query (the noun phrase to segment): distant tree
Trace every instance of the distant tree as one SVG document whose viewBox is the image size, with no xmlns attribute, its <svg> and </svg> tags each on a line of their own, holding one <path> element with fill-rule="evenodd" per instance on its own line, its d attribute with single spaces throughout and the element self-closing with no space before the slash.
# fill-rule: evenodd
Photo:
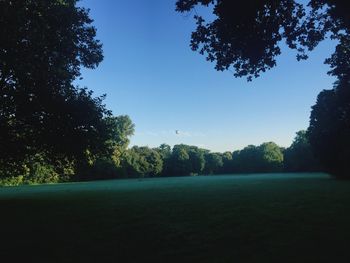
<svg viewBox="0 0 350 263">
<path fill-rule="evenodd" d="M 221 154 L 217 153 L 207 153 L 205 156 L 205 173 L 209 174 L 213 174 L 218 173 L 220 172 L 223 166 L 223 162 Z"/>
<path fill-rule="evenodd" d="M 191 169 L 191 173 L 194 174 L 201 174 L 203 171 L 205 167 L 206 159 L 205 161 L 205 156 L 206 150 L 201 149 L 195 146 L 190 146 L 188 149 L 189 159 L 190 157 Z"/>
<path fill-rule="evenodd" d="M 233 154 L 233 161 L 234 171 L 237 172 L 250 173 L 259 172 L 259 168 L 261 160 L 260 155 L 260 153 L 258 147 L 253 145 L 249 145 L 239 151 L 235 151 Z"/>
<path fill-rule="evenodd" d="M 158 147 L 154 149 L 160 154 L 163 159 L 166 159 L 170 157 L 171 155 L 171 147 L 169 145 L 165 144 L 162 144 Z"/>
<path fill-rule="evenodd" d="M 156 151 L 147 147 L 145 147 L 146 151 L 145 150 L 144 156 L 149 165 L 149 169 L 147 175 L 151 177 L 153 177 L 160 176 L 163 168 L 163 161 L 159 153 Z"/>
<path fill-rule="evenodd" d="M 170 146 L 171 145 L 164 144 L 162 144 L 158 147 L 153 149 L 155 150 L 159 153 L 162 159 L 163 163 L 162 177 L 163 176 L 169 176 L 167 175 L 171 174 L 171 160 L 172 150 Z"/>
<path fill-rule="evenodd" d="M 175 145 L 173 148 L 172 154 L 170 159 L 170 163 L 171 169 L 170 171 L 171 175 L 176 176 L 186 175 L 190 175 L 191 171 L 192 171 L 192 167 L 190 159 L 190 155 L 189 155 L 187 150 L 187 146 L 186 146 L 182 144 L 180 145 Z"/>
<path fill-rule="evenodd" d="M 195 175 L 200 174 L 203 172 L 205 165 L 205 154 L 210 151 L 203 149 L 199 148 L 195 146 L 190 146 L 184 144 L 174 145 L 171 156 L 169 159 L 169 170 L 170 174 L 175 175 Z"/>
<path fill-rule="evenodd" d="M 12 169 L 15 166 L 20 167 L 31 155 L 38 154 L 45 155 L 47 160 L 52 163 L 65 158 L 73 159 L 78 162 L 86 160 L 89 156 L 102 153 L 105 149 L 105 143 L 108 134 L 108 130 L 102 118 L 111 115 L 102 102 L 103 97 L 94 98 L 91 91 L 73 86 L 73 81 L 79 77 L 81 67 L 96 68 L 103 58 L 101 44 L 95 38 L 97 30 L 91 25 L 92 21 L 86 9 L 76 6 L 76 0 L 51 0 L 43 1 L 15 0 L 11 1 L 0 0 L 0 35 L 3 36 L 0 42 L 0 149 L 0 163 Z"/>
<path fill-rule="evenodd" d="M 279 172 L 283 170 L 283 154 L 280 147 L 275 143 L 273 142 L 266 142 L 268 143 L 264 143 L 259 146 L 259 151 L 261 154 L 261 167 L 259 167 L 260 172 Z"/>
<path fill-rule="evenodd" d="M 232 167 L 233 172 L 248 173 L 273 172 L 277 172 L 282 171 L 283 165 L 283 154 L 280 147 L 276 144 L 272 142 L 268 142 L 262 144 L 259 146 L 250 145 L 239 151 L 233 152 L 232 157 Z"/>
<path fill-rule="evenodd" d="M 123 158 L 123 167 L 126 173 L 126 176 L 131 177 L 153 177 L 158 176 L 161 174 L 163 166 L 163 161 L 159 153 L 155 150 L 148 147 L 140 147 L 134 146 L 126 152 L 125 160 Z"/>
<path fill-rule="evenodd" d="M 130 142 L 129 138 L 134 134 L 135 126 L 132 122 L 129 116 L 125 115 L 114 117 L 108 117 L 104 119 L 105 122 L 108 128 L 108 139 L 106 142 L 106 146 L 108 150 L 107 157 L 113 156 L 111 157 L 116 166 L 120 166 L 121 160 L 123 154 L 126 150 Z"/>
<path fill-rule="evenodd" d="M 305 129 L 297 132 L 292 144 L 284 152 L 284 167 L 285 171 L 292 172 L 300 172 L 321 171 L 320 164 L 314 156 L 312 149 L 307 137 Z"/>
<path fill-rule="evenodd" d="M 232 159 L 231 163 L 230 172 L 234 173 L 238 173 L 241 172 L 240 154 L 240 150 L 237 150 L 232 152 Z"/>
<path fill-rule="evenodd" d="M 123 169 L 123 177 L 144 177 L 148 170 L 149 169 L 148 164 L 145 159 L 141 157 L 141 156 L 137 150 L 134 145 L 134 147 L 126 151 L 125 156 L 123 159 L 122 165 Z"/>
<path fill-rule="evenodd" d="M 228 152 L 224 152 L 222 155 L 223 166 L 221 170 L 222 173 L 228 173 L 233 172 L 232 169 L 233 171 L 232 160 L 232 153 L 227 151 Z"/>
</svg>

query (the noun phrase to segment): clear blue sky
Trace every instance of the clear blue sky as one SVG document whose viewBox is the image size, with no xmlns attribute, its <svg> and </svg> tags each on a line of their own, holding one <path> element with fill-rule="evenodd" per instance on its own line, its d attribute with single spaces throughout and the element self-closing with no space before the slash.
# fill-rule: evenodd
<svg viewBox="0 0 350 263">
<path fill-rule="evenodd" d="M 115 115 L 128 114 L 136 126 L 136 133 L 131 139 L 132 144 L 154 147 L 164 143 L 172 145 L 182 143 L 199 146 L 215 151 L 229 151 L 240 149 L 249 144 L 258 144 L 268 141 L 273 141 L 282 146 L 289 146 L 296 132 L 308 127 L 311 106 L 315 103 L 317 95 L 321 90 L 331 88 L 334 79 L 326 75 L 328 68 L 322 61 L 334 51 L 334 43 L 328 41 L 323 43 L 310 55 L 310 59 L 304 62 L 296 62 L 295 52 L 283 47 L 282 53 L 277 62 L 277 67 L 249 83 L 243 78 L 235 79 L 230 72 L 218 72 L 214 70 L 214 65 L 206 61 L 204 57 L 190 50 L 189 45 L 190 35 L 195 26 L 192 17 L 174 12 L 176 0 L 81 0 L 80 5 L 91 9 L 90 14 L 97 29 L 97 37 L 102 41 L 105 59 L 96 70 L 83 70 L 83 80 L 78 82 L 80 86 L 86 86 L 95 91 L 96 95 L 107 93 L 106 105 Z M 180 134 L 176 135 L 174 130 L 179 130 Z M 206 10 L 199 10 L 202 14 Z"/>
</svg>

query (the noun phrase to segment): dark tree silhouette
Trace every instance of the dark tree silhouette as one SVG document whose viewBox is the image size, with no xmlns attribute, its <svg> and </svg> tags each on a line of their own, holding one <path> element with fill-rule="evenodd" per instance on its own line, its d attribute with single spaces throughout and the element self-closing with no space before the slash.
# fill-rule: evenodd
<svg viewBox="0 0 350 263">
<path fill-rule="evenodd" d="M 308 130 L 309 139 L 314 149 L 315 156 L 320 160 L 327 172 L 341 178 L 350 178 L 350 169 L 349 165 L 350 151 L 350 81 L 343 81 L 338 83 L 337 87 L 332 90 L 325 90 L 320 93 L 317 99 L 317 103 L 312 108 L 310 120 L 310 126 Z"/>
<path fill-rule="evenodd" d="M 320 164 L 316 159 L 314 155 L 305 130 L 302 130 L 297 132 L 292 144 L 284 152 L 284 167 L 285 171 L 290 172 L 307 172 L 322 171 Z"/>
<path fill-rule="evenodd" d="M 350 179 L 350 168 L 348 161 L 350 158 L 350 69 L 350 14 L 339 8 L 333 11 L 334 16 L 347 17 L 346 21 L 340 18 L 335 24 L 344 29 L 339 34 L 339 42 L 333 55 L 325 61 L 332 67 L 329 73 L 337 78 L 333 90 L 324 90 L 319 95 L 316 104 L 312 108 L 310 119 L 310 125 L 308 129 L 309 140 L 313 148 L 315 156 L 317 156 L 322 163 L 326 171 L 340 178 L 345 178 Z"/>
<path fill-rule="evenodd" d="M 75 87 L 72 83 L 80 74 L 81 67 L 94 68 L 103 60 L 101 44 L 95 39 L 96 31 L 86 9 L 76 6 L 76 0 L 50 0 L 40 1 L 18 0 L 9 1 L 5 0 L 0 0 L 0 19 L 1 23 L 0 32 L 1 37 L 0 46 L 0 160 L 3 164 L 19 164 L 29 156 L 39 152 L 44 154 L 48 159 L 56 159 L 62 156 L 78 159 L 83 159 L 87 156 L 102 151 L 108 132 L 103 117 L 108 116 L 109 112 L 102 103 L 102 97 L 94 98 L 91 91 Z"/>
<path fill-rule="evenodd" d="M 304 49 L 298 44 L 302 35 L 302 26 L 301 19 L 305 14 L 303 6 L 292 0 L 269 1 L 255 0 L 240 1 L 222 0 L 179 0 L 177 3 L 177 11 L 184 12 L 194 9 L 197 4 L 208 5 L 212 4 L 215 17 L 214 21 L 208 22 L 201 16 L 195 15 L 197 29 L 192 33 L 191 48 L 198 51 L 202 54 L 206 54 L 207 60 L 216 62 L 216 69 L 222 71 L 233 67 L 236 77 L 248 76 L 249 81 L 253 76 L 256 77 L 261 73 L 275 66 L 277 61 L 275 59 L 281 52 L 279 44 L 284 38 L 290 48 L 297 49 L 300 51 L 299 58 L 305 58 Z"/>
<path fill-rule="evenodd" d="M 201 16 L 197 14 L 194 16 L 197 26 L 196 30 L 192 33 L 191 48 L 206 56 L 209 61 L 216 62 L 215 68 L 222 71 L 233 67 L 235 77 L 247 76 L 249 81 L 254 77 L 258 77 L 260 73 L 272 68 L 276 65 L 276 57 L 281 54 L 279 43 L 284 40 L 289 47 L 296 50 L 298 60 L 307 58 L 306 50 L 311 50 L 330 33 L 330 37 L 340 39 L 343 29 L 349 34 L 350 14 L 348 1 L 338 0 L 310 0 L 308 5 L 311 11 L 307 12 L 305 6 L 294 0 L 250 0 L 242 1 L 220 0 L 177 0 L 176 7 L 177 12 L 187 12 L 193 10 L 198 5 L 210 6 L 213 10 L 214 20 L 208 22 Z"/>
</svg>

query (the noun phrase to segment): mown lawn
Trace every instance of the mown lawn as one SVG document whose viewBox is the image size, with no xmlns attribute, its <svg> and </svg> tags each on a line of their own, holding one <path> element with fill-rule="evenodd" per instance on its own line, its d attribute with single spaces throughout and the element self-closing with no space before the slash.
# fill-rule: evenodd
<svg viewBox="0 0 350 263">
<path fill-rule="evenodd" d="M 0 188 L 0 203 L 1 207 L 0 222 L 0 262 L 178 262 L 341 262 L 350 262 L 350 181 L 336 181 L 324 174 L 265 174 L 267 175 L 212 176 L 102 181 L 96 182 Z"/>
</svg>

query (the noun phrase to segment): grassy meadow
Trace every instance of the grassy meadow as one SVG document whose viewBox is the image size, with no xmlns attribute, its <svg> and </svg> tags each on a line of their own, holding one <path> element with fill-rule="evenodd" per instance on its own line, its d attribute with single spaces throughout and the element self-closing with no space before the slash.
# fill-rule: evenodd
<svg viewBox="0 0 350 263">
<path fill-rule="evenodd" d="M 341 181 L 333 179 L 325 174 L 305 174 L 273 174 L 208 176 L 118 180 L 33 186 L 8 187 L 0 188 L 1 222 L 0 234 L 1 238 L 0 253 L 1 262 L 240 262 L 350 262 L 349 244 L 350 240 L 350 181 Z"/>
</svg>

